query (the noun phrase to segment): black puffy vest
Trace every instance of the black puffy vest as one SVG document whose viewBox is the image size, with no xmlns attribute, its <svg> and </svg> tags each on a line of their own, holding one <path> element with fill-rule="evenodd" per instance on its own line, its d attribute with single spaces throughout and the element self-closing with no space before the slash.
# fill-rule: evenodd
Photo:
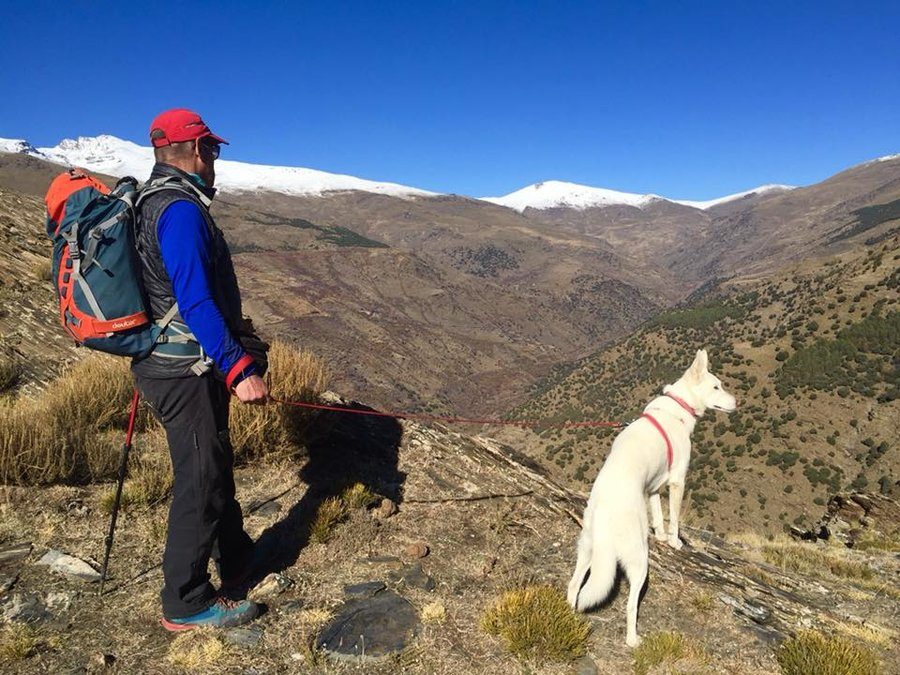
<svg viewBox="0 0 900 675">
<path fill-rule="evenodd" d="M 207 208 L 195 192 L 200 191 L 211 200 L 216 190 L 197 186 L 187 174 L 173 166 L 156 163 L 149 180 L 173 176 L 180 178 L 186 190 L 175 188 L 152 194 L 142 201 L 136 220 L 136 239 L 138 254 L 142 264 L 143 283 L 152 319 L 156 321 L 162 318 L 176 302 L 171 281 L 163 263 L 158 237 L 157 227 L 160 216 L 171 203 L 180 200 L 191 201 L 198 206 L 212 233 L 212 288 L 215 301 L 232 333 L 236 333 L 242 321 L 241 300 L 230 252 L 222 232 L 215 224 Z M 193 374 L 191 368 L 200 356 L 199 346 L 195 345 L 190 349 L 176 349 L 174 355 L 162 345 L 143 359 L 133 361 L 132 368 L 137 374 L 147 377 L 179 377 Z M 179 312 L 172 321 L 184 325 Z M 178 356 L 179 351 L 185 356 Z"/>
</svg>

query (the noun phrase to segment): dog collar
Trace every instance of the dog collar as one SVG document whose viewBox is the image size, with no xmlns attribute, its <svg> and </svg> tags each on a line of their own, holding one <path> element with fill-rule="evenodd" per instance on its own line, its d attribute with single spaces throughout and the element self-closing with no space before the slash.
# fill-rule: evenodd
<svg viewBox="0 0 900 675">
<path fill-rule="evenodd" d="M 697 418 L 698 414 L 693 407 L 689 405 L 686 401 L 670 393 L 663 394 L 676 402 L 685 410 L 690 413 L 693 417 Z"/>
</svg>

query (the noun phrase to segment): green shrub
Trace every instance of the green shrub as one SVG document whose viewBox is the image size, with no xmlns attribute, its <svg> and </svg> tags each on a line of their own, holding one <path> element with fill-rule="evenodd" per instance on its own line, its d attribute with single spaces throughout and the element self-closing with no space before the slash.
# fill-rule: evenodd
<svg viewBox="0 0 900 675">
<path fill-rule="evenodd" d="M 346 520 L 348 513 L 346 505 L 340 497 L 330 497 L 322 502 L 317 510 L 316 515 L 310 527 L 310 540 L 316 543 L 325 543 L 330 540 L 334 533 L 336 526 Z"/>
<path fill-rule="evenodd" d="M 560 591 L 550 586 L 530 586 L 504 593 L 487 611 L 482 618 L 482 627 L 487 633 L 501 638 L 508 650 L 520 659 L 539 663 L 549 661 L 563 662 L 582 656 L 586 651 L 586 644 L 590 629 L 586 620 L 573 611 Z"/>
<path fill-rule="evenodd" d="M 882 671 L 874 654 L 867 648 L 859 645 L 846 638 L 835 636 L 827 636 L 814 631 L 804 631 L 782 643 L 775 655 L 783 675 L 877 675 Z"/>
</svg>

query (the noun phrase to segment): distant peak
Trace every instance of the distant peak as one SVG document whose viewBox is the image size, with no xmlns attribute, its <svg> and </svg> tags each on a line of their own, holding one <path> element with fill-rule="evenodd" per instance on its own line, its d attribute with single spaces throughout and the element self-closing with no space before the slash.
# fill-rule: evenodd
<svg viewBox="0 0 900 675">
<path fill-rule="evenodd" d="M 582 210 L 589 208 L 617 205 L 626 205 L 640 207 L 661 198 L 656 195 L 629 193 L 556 180 L 548 180 L 533 184 L 502 197 L 485 197 L 481 200 L 511 208 L 521 212 L 528 208 L 540 209 L 561 208 L 572 208 Z"/>
<path fill-rule="evenodd" d="M 294 195 L 321 196 L 327 193 L 346 191 L 360 191 L 404 198 L 433 196 L 437 193 L 393 183 L 372 181 L 348 175 L 337 174 L 301 167 L 269 166 L 221 159 L 216 164 L 217 176 L 216 187 L 226 192 L 267 191 Z M 116 176 L 131 175 L 140 178 L 148 177 L 155 161 L 152 148 L 107 134 L 63 139 L 55 147 L 35 148 L 26 141 L 0 138 L 0 152 L 24 153 L 67 166 L 77 166 L 96 172 Z"/>
<path fill-rule="evenodd" d="M 0 152 L 20 154 L 39 155 L 38 151 L 31 143 L 26 140 L 20 139 L 12 139 L 0 138 Z"/>
</svg>

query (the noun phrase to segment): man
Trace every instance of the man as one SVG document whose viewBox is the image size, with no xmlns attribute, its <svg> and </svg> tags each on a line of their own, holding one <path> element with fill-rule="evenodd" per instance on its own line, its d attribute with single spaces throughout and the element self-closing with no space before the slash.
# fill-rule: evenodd
<svg viewBox="0 0 900 675">
<path fill-rule="evenodd" d="M 229 600 L 211 585 L 208 564 L 211 556 L 217 561 L 223 588 L 248 576 L 253 557 L 253 542 L 244 530 L 241 509 L 235 498 L 232 449 L 228 437 L 229 390 L 244 403 L 264 403 L 269 393 L 256 363 L 238 340 L 243 325 L 240 296 L 228 246 L 208 211 L 214 195 L 215 161 L 225 140 L 214 134 L 196 112 L 178 108 L 160 114 L 151 124 L 150 137 L 156 160 L 150 179 L 155 186 L 164 180 L 170 188 L 147 195 L 137 212 L 136 241 L 143 268 L 143 281 L 154 320 L 163 325 L 170 344 L 131 364 L 136 385 L 165 428 L 174 472 L 173 492 L 163 564 L 164 586 L 161 592 L 164 628 L 174 631 L 205 625 L 220 627 L 238 625 L 256 618 L 260 608 L 253 602 Z"/>
</svg>

